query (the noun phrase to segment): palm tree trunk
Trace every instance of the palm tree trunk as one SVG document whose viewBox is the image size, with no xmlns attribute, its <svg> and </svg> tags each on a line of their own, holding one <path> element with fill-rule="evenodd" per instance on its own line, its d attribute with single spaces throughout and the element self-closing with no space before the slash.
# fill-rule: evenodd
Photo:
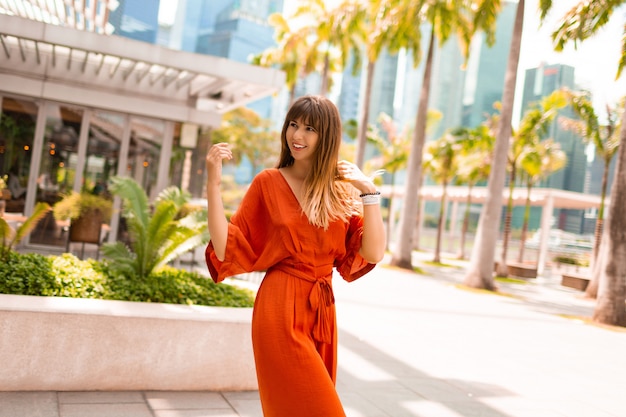
<svg viewBox="0 0 626 417">
<path fill-rule="evenodd" d="M 386 238 L 387 239 L 386 246 L 387 250 L 389 250 L 391 239 L 391 234 L 393 226 L 394 215 L 392 211 L 393 205 L 393 197 L 395 185 L 395 179 L 396 171 L 392 171 L 391 174 L 390 193 L 388 205 L 387 227 L 387 231 Z"/>
<path fill-rule="evenodd" d="M 481 214 L 470 265 L 464 281 L 466 285 L 476 288 L 494 289 L 493 269 L 502 205 L 501 199 L 506 171 L 507 157 L 511 132 L 511 124 L 517 74 L 523 25 L 525 0 L 519 0 L 516 15 L 507 66 L 502 101 L 502 109 L 494 152 L 494 156 L 488 184 L 488 197 Z"/>
<path fill-rule="evenodd" d="M 355 163 L 359 168 L 363 168 L 365 149 L 367 142 L 367 134 L 369 115 L 372 88 L 376 61 L 368 61 L 366 73 L 366 82 L 360 118 L 358 126 L 358 131 Z"/>
<path fill-rule="evenodd" d="M 599 273 L 596 269 L 596 264 L 598 261 L 598 256 L 600 244 L 602 240 L 604 221 L 604 207 L 608 182 L 608 176 L 610 163 L 610 159 L 605 161 L 603 172 L 601 194 L 601 200 L 595 227 L 594 236 L 594 244 L 591 261 L 591 266 L 592 274 L 588 285 L 585 291 L 585 296 L 596 299 L 598 291 L 598 281 Z"/>
<path fill-rule="evenodd" d="M 620 143 L 615 178 L 612 186 L 606 232 L 603 236 L 603 240 L 600 250 L 605 251 L 600 269 L 597 301 L 592 320 L 601 323 L 613 325 L 626 326 L 626 181 L 626 111 L 622 117 L 622 126 L 620 134 Z"/>
<path fill-rule="evenodd" d="M 328 50 L 324 58 L 324 64 L 322 73 L 322 77 L 320 89 L 320 95 L 325 96 L 327 95 L 329 87 L 329 69 L 330 65 L 329 58 L 329 53 Z"/>
<path fill-rule="evenodd" d="M 435 253 L 434 257 L 433 262 L 437 263 L 441 262 L 440 254 L 441 244 L 441 240 L 443 229 L 445 222 L 444 216 L 446 211 L 445 209 L 446 199 L 446 193 L 447 181 L 442 182 L 442 194 L 440 202 L 439 217 L 437 231 L 436 244 Z"/>
<path fill-rule="evenodd" d="M 473 186 L 473 184 L 468 184 L 468 194 L 466 202 L 466 206 L 464 214 L 461 236 L 460 247 L 458 257 L 461 260 L 465 259 L 465 246 L 466 236 L 469 226 L 469 222 L 471 210 L 471 203 L 472 199 L 471 197 Z"/>
<path fill-rule="evenodd" d="M 391 260 L 391 265 L 412 270 L 412 259 L 413 240 L 416 224 L 415 220 L 419 210 L 419 192 L 421 180 L 423 152 L 426 130 L 427 113 L 430 90 L 434 43 L 435 38 L 434 27 L 431 27 L 430 38 L 421 91 L 419 104 L 408 162 L 407 173 L 407 179 L 405 187 L 405 199 L 402 209 L 400 223 L 400 235 L 397 248 Z"/>
<path fill-rule="evenodd" d="M 294 83 L 292 87 L 289 90 L 289 108 L 294 103 L 295 99 L 295 97 L 296 83 Z"/>
<path fill-rule="evenodd" d="M 529 181 L 527 185 L 527 194 L 525 206 L 523 224 L 520 239 L 520 246 L 518 256 L 518 262 L 523 263 L 525 244 L 529 224 L 531 195 L 532 183 Z"/>
<path fill-rule="evenodd" d="M 509 190 L 509 196 L 506 209 L 504 226 L 501 258 L 501 262 L 498 263 L 498 267 L 496 272 L 498 276 L 504 277 L 508 276 L 508 268 L 507 264 L 508 250 L 508 244 L 510 239 L 513 204 L 513 196 L 516 178 L 516 165 L 512 164 L 510 177 Z"/>
</svg>

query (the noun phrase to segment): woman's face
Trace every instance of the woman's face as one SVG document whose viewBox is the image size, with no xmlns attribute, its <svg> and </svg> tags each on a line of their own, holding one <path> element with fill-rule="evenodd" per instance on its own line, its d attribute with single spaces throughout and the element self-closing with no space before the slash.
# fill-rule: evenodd
<svg viewBox="0 0 626 417">
<path fill-rule="evenodd" d="M 301 118 L 289 121 L 286 136 L 287 144 L 290 150 L 291 154 L 295 161 L 312 160 L 316 146 L 319 138 L 319 134 L 312 126 L 305 124 Z"/>
</svg>

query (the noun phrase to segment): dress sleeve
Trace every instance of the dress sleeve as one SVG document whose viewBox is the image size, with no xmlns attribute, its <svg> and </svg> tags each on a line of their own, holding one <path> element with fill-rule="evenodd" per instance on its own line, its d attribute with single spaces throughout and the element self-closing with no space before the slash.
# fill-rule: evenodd
<svg viewBox="0 0 626 417">
<path fill-rule="evenodd" d="M 343 258 L 336 260 L 335 267 L 344 280 L 351 282 L 361 277 L 373 269 L 376 264 L 368 263 L 359 253 L 361 246 L 363 230 L 363 220 L 361 216 L 353 216 L 350 220 L 347 231 L 345 241 L 346 252 Z"/>
<path fill-rule="evenodd" d="M 220 282 L 227 277 L 257 270 L 257 265 L 260 255 L 263 251 L 267 241 L 267 228 L 262 226 L 269 224 L 268 213 L 258 181 L 253 181 L 236 212 L 231 218 L 229 223 L 225 254 L 225 258 L 222 262 L 216 257 L 212 242 L 208 244 L 205 253 L 206 262 L 213 281 Z"/>
</svg>

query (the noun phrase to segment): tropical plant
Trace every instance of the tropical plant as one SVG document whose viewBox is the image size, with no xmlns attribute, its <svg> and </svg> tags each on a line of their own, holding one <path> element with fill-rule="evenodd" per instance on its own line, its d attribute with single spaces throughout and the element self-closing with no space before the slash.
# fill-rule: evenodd
<svg viewBox="0 0 626 417">
<path fill-rule="evenodd" d="M 457 170 L 457 167 L 461 146 L 458 142 L 456 136 L 448 133 L 437 139 L 426 144 L 423 164 L 425 172 L 436 182 L 442 185 L 442 192 L 440 200 L 435 252 L 433 262 L 441 263 L 440 253 L 442 232 L 445 224 L 445 207 L 447 203 L 447 189 L 448 185 L 453 179 Z"/>
<path fill-rule="evenodd" d="M 555 172 L 565 167 L 567 163 L 567 155 L 561 149 L 559 144 L 550 139 L 546 139 L 532 146 L 527 147 L 520 159 L 520 166 L 525 176 L 527 191 L 521 235 L 520 240 L 520 245 L 517 259 L 519 263 L 523 263 L 524 252 L 530 218 L 531 198 L 531 191 L 533 186 L 542 179 L 546 178 Z"/>
<path fill-rule="evenodd" d="M 516 177 L 520 169 L 519 165 L 523 155 L 537 146 L 541 137 L 547 134 L 549 127 L 556 116 L 559 109 L 563 108 L 567 103 L 563 90 L 557 90 L 542 99 L 540 103 L 532 105 L 524 114 L 517 130 L 512 132 L 511 143 L 509 147 L 508 158 L 509 182 L 509 193 L 505 217 L 503 238 L 501 260 L 498 264 L 497 275 L 503 277 L 508 275 L 507 257 L 508 247 L 511 232 L 511 228 L 514 194 L 514 190 L 516 183 Z"/>
<path fill-rule="evenodd" d="M 625 109 L 623 103 L 615 109 L 606 105 L 607 119 L 606 124 L 602 126 L 590 99 L 586 93 L 580 93 L 570 92 L 568 96 L 572 108 L 579 119 L 561 118 L 561 124 L 567 129 L 572 130 L 580 135 L 585 143 L 593 145 L 597 157 L 601 158 L 604 164 L 603 169 L 600 203 L 596 220 L 592 258 L 592 263 L 595 267 L 600 244 L 603 232 L 605 204 L 608 182 L 610 164 L 618 150 L 620 137 L 619 113 Z M 593 298 L 597 297 L 598 281 L 598 274 L 593 274 L 585 291 L 588 297 Z"/>
<path fill-rule="evenodd" d="M 274 165 L 278 159 L 280 148 L 279 134 L 270 130 L 270 124 L 268 120 L 261 118 L 254 110 L 241 107 L 224 114 L 220 127 L 212 131 L 212 143 L 226 142 L 231 144 L 235 163 L 240 163 L 244 157 L 250 162 L 253 176 L 262 168 Z"/>
<path fill-rule="evenodd" d="M 506 71 L 504 89 L 502 99 L 502 108 L 498 124 L 497 133 L 488 183 L 487 198 L 483 206 L 473 247 L 473 251 L 464 281 L 466 286 L 491 290 L 495 289 L 493 270 L 497 240 L 500 226 L 501 198 L 504 189 L 507 165 L 507 157 L 512 127 L 511 123 L 514 103 L 524 16 L 525 0 L 518 0 Z"/>
<path fill-rule="evenodd" d="M 79 193 L 73 190 L 53 205 L 53 214 L 56 220 L 75 220 L 81 217 L 97 211 L 101 213 L 103 222 L 108 223 L 111 218 L 113 210 L 113 203 L 110 199 L 86 192 Z"/>
<path fill-rule="evenodd" d="M 422 158 L 426 134 L 426 124 L 435 44 L 442 46 L 453 33 L 457 34 L 464 57 L 468 58 L 471 39 L 478 30 L 485 31 L 487 44 L 492 45 L 496 39 L 494 35 L 496 16 L 500 9 L 500 0 L 490 0 L 455 2 L 444 0 L 436 0 L 427 2 L 408 0 L 402 0 L 396 14 L 398 20 L 397 32 L 401 37 L 397 46 L 405 47 L 413 52 L 414 64 L 420 61 L 414 52 L 421 41 L 420 25 L 426 22 L 429 26 L 429 37 L 419 102 L 408 163 L 405 198 L 400 220 L 401 228 L 397 249 L 392 257 L 391 264 L 403 268 L 412 269 L 412 254 L 415 223 L 414 219 L 418 210 L 418 193 L 414 190 L 419 190 L 421 183 Z M 414 25 L 419 29 L 407 29 L 407 25 Z"/>
<path fill-rule="evenodd" d="M 421 33 L 418 25 L 409 25 L 403 28 L 409 30 L 413 34 L 409 37 L 413 43 L 410 46 L 404 42 L 408 37 L 399 37 L 395 29 L 399 23 L 394 13 L 397 8 L 398 1 L 378 0 L 372 0 L 366 5 L 365 30 L 366 34 L 365 49 L 367 64 L 365 71 L 365 83 L 362 109 L 359 117 L 355 163 L 358 167 L 363 167 L 369 120 L 370 114 L 371 96 L 376 65 L 381 54 L 385 50 L 392 54 L 396 53 L 403 47 L 407 47 L 412 50 L 416 66 L 421 57 L 420 45 Z"/>
<path fill-rule="evenodd" d="M 460 155 L 462 162 L 458 167 L 456 179 L 459 184 L 467 184 L 468 189 L 463 218 L 460 245 L 458 259 L 465 259 L 465 247 L 466 237 L 469 226 L 473 187 L 478 183 L 487 180 L 491 167 L 491 155 L 495 138 L 493 132 L 488 123 L 484 123 L 474 129 L 460 128 L 452 130 L 451 134 L 456 135 L 461 146 Z M 489 120 L 494 119 L 491 116 Z"/>
<path fill-rule="evenodd" d="M 308 0 L 298 7 L 293 18 L 300 19 L 303 23 L 302 31 L 308 34 L 308 38 L 311 42 L 308 56 L 306 58 L 306 68 L 320 67 L 321 80 L 320 95 L 326 95 L 330 89 L 331 73 L 340 71 L 347 67 L 348 58 L 352 57 L 354 73 L 361 67 L 361 47 L 365 38 L 365 29 L 363 24 L 365 16 L 365 10 L 359 1 L 353 0 L 344 0 L 333 8 L 328 8 L 325 0 Z"/>
<path fill-rule="evenodd" d="M 378 169 L 382 169 L 390 175 L 390 192 L 388 200 L 387 231 L 387 248 L 389 246 L 393 224 L 393 212 L 392 214 L 394 192 L 397 172 L 405 168 L 408 158 L 410 138 L 409 132 L 406 128 L 399 132 L 396 124 L 391 117 L 385 113 L 381 113 L 378 119 L 385 134 L 385 136 L 378 134 L 368 134 L 368 140 L 376 146 L 379 156 L 373 158 L 369 161 Z M 372 126 L 369 132 L 375 132 Z"/>
<path fill-rule="evenodd" d="M 608 219 L 606 226 L 608 233 L 603 233 L 597 261 L 600 265 L 594 269 L 594 274 L 598 274 L 598 295 L 593 320 L 601 323 L 626 326 L 626 247 L 626 196 L 626 112 L 623 111 L 620 132 L 620 141 L 615 178 L 611 192 Z M 556 50 L 562 50 L 569 41 L 576 43 L 590 38 L 608 22 L 614 11 L 626 3 L 626 0 L 613 0 L 611 1 L 581 1 L 562 17 L 557 28 L 552 35 Z M 622 48 L 614 52 L 620 56 L 616 77 L 620 76 L 623 69 L 626 65 L 626 37 L 622 37 Z M 542 20 L 551 6 L 552 1 L 542 0 L 540 3 Z"/>
<path fill-rule="evenodd" d="M 390 174 L 390 183 L 391 189 L 388 201 L 389 210 L 387 219 L 388 223 L 387 243 L 389 246 L 394 218 L 391 211 L 393 207 L 393 197 L 395 193 L 395 188 L 396 176 L 398 172 L 406 167 L 410 150 L 411 134 L 411 130 L 407 126 L 398 133 L 398 126 L 390 116 L 383 112 L 379 116 L 378 121 L 384 134 L 381 134 L 376 125 L 370 125 L 368 127 L 367 138 L 368 142 L 374 145 L 377 155 L 371 158 L 365 168 L 371 168 L 372 171 L 381 170 Z M 442 117 L 441 112 L 432 109 L 428 111 L 427 130 L 429 131 L 435 127 Z"/>
<path fill-rule="evenodd" d="M 198 246 L 207 243 L 209 239 L 206 223 L 206 213 L 202 210 L 189 210 L 186 204 L 190 197 L 175 186 L 167 188 L 158 195 L 152 211 L 145 191 L 136 181 L 128 177 L 112 177 L 110 191 L 121 198 L 123 202 L 122 215 L 126 221 L 130 238 L 129 246 L 121 242 L 105 244 L 102 250 L 111 268 L 123 274 L 131 274 L 143 280 L 154 271 Z"/>
<path fill-rule="evenodd" d="M 253 56 L 251 62 L 256 65 L 265 66 L 276 66 L 285 72 L 286 76 L 286 84 L 289 91 L 289 103 L 291 104 L 295 99 L 295 89 L 299 77 L 307 75 L 315 69 L 302 64 L 302 56 L 309 56 L 310 46 L 305 31 L 298 29 L 293 29 L 286 18 L 280 13 L 274 13 L 268 17 L 269 24 L 274 27 L 275 32 L 274 36 L 277 46 L 269 48 L 257 55 Z"/>
<path fill-rule="evenodd" d="M 5 260 L 14 247 L 16 245 L 35 228 L 39 221 L 49 212 L 51 208 L 46 202 L 38 202 L 35 206 L 31 215 L 20 225 L 16 229 L 12 228 L 4 218 L 0 217 L 0 259 Z"/>
</svg>

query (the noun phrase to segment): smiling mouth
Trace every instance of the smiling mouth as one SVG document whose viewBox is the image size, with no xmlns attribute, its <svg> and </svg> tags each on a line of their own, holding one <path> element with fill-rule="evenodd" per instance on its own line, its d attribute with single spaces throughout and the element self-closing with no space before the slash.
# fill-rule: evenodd
<svg viewBox="0 0 626 417">
<path fill-rule="evenodd" d="M 305 145 L 295 144 L 295 143 L 292 145 L 294 149 L 299 150 L 306 148 L 306 146 Z"/>
</svg>

